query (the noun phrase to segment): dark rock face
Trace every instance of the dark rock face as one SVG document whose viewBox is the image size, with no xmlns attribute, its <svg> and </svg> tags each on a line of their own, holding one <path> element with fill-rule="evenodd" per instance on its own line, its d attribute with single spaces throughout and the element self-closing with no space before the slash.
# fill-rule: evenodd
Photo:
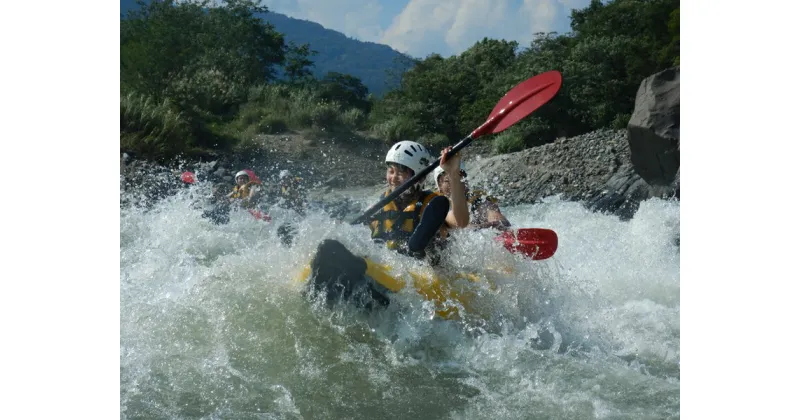
<svg viewBox="0 0 800 420">
<path fill-rule="evenodd" d="M 627 128 L 631 162 L 636 173 L 649 184 L 667 186 L 673 182 L 680 166 L 679 152 L 680 140 L 680 71 L 678 66 L 657 73 L 643 80 L 640 85 L 635 102 L 635 108 Z"/>
</svg>

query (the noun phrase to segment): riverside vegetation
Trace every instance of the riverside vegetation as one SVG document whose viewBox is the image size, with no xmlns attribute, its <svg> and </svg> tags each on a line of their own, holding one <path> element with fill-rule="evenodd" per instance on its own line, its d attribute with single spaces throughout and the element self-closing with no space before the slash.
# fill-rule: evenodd
<svg viewBox="0 0 800 420">
<path fill-rule="evenodd" d="M 252 0 L 230 0 L 214 8 L 208 0 L 189 2 L 164 1 L 140 3 L 140 9 L 129 12 L 121 21 L 120 149 L 139 158 L 165 164 L 178 158 L 193 159 L 230 154 L 248 154 L 259 148 L 258 136 L 285 134 L 308 139 L 334 137 L 354 142 L 389 143 L 403 139 L 416 138 L 434 150 L 456 141 L 483 122 L 499 98 L 513 86 L 531 76 L 549 70 L 561 70 L 565 81 L 559 95 L 533 115 L 491 140 L 491 152 L 497 154 L 517 151 L 600 129 L 625 127 L 631 115 L 639 83 L 648 75 L 679 64 L 679 0 L 593 0 L 588 7 L 571 12 L 571 33 L 536 33 L 531 44 L 522 49 L 516 42 L 484 38 L 459 55 L 445 58 L 437 54 L 411 60 L 414 66 L 397 77 L 397 86 L 380 97 L 371 94 L 358 77 L 332 71 L 322 77 L 313 77 L 315 51 L 307 44 L 286 43 L 284 36 L 261 17 L 268 10 Z"/>
</svg>

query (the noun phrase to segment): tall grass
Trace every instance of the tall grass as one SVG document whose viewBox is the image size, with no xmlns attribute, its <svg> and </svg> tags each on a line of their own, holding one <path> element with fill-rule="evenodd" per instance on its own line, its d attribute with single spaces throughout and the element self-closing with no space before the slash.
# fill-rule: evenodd
<svg viewBox="0 0 800 420">
<path fill-rule="evenodd" d="M 492 144 L 494 153 L 501 154 L 510 153 L 520 151 L 526 149 L 526 144 L 524 138 L 520 133 L 513 130 L 508 130 L 508 131 L 498 134 L 493 140 Z"/>
<path fill-rule="evenodd" d="M 312 89 L 291 87 L 283 85 L 261 85 L 250 88 L 247 102 L 241 106 L 238 115 L 230 126 L 246 136 L 258 134 L 277 134 L 291 130 L 316 129 L 322 130 L 331 129 L 343 129 L 356 130 L 361 128 L 366 120 L 363 111 L 356 108 L 345 107 L 338 103 L 322 100 Z"/>
<path fill-rule="evenodd" d="M 370 133 L 374 136 L 390 142 L 396 142 L 401 140 L 414 139 L 422 134 L 416 121 L 411 118 L 404 115 L 397 115 L 387 120 L 376 123 L 370 127 Z"/>
<path fill-rule="evenodd" d="M 184 151 L 191 143 L 192 131 L 190 125 L 184 116 L 168 101 L 156 102 L 151 98 L 135 92 L 130 92 L 120 97 L 121 114 L 120 127 L 120 135 L 121 149 L 128 150 L 140 155 L 161 158 L 171 157 Z"/>
</svg>

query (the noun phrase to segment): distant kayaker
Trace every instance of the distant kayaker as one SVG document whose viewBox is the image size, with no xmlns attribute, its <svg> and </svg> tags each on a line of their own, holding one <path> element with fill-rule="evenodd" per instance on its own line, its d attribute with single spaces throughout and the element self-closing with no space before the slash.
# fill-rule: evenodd
<svg viewBox="0 0 800 420">
<path fill-rule="evenodd" d="M 290 209 L 294 210 L 301 215 L 305 215 L 306 209 L 306 190 L 303 178 L 294 176 L 287 170 L 281 170 L 279 174 L 278 193 L 279 200 L 278 205 Z"/>
<path fill-rule="evenodd" d="M 249 173 L 248 170 L 242 170 L 236 173 L 235 178 L 236 185 L 234 187 L 232 192 L 228 194 L 228 198 L 231 203 L 237 203 L 245 208 L 253 209 L 262 195 L 261 181 L 255 177 L 251 170 Z"/>
<path fill-rule="evenodd" d="M 443 171 L 460 183 L 453 190 L 457 194 L 451 205 L 447 198 L 439 194 L 422 188 L 422 180 L 409 188 L 394 200 L 386 205 L 369 220 L 373 240 L 385 243 L 388 248 L 416 256 L 424 256 L 426 248 L 431 245 L 436 233 L 440 233 L 440 238 L 446 237 L 446 229 L 465 227 L 469 224 L 469 215 L 465 195 L 461 189 L 459 168 L 460 153 L 447 160 L 445 154 L 450 151 L 449 147 L 442 151 L 440 162 Z M 401 141 L 392 146 L 385 157 L 387 190 L 381 197 L 385 197 L 431 163 L 432 157 L 422 144 L 411 141 Z"/>
<path fill-rule="evenodd" d="M 468 176 L 466 172 L 462 160 L 459 173 L 460 177 L 456 179 L 442 168 L 438 166 L 434 171 L 434 178 L 439 192 L 447 197 L 460 196 L 463 194 L 457 190 L 462 190 L 470 211 L 470 221 L 468 227 L 480 229 L 483 228 L 496 228 L 502 230 L 508 229 L 511 225 L 507 218 L 502 214 L 496 198 L 489 195 L 484 191 L 470 189 L 468 182 Z"/>
</svg>

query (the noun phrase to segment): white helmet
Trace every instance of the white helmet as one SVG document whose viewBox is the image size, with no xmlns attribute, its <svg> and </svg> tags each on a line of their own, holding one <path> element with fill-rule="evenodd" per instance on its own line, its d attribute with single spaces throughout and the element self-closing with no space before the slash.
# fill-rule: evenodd
<svg viewBox="0 0 800 420">
<path fill-rule="evenodd" d="M 235 179 L 241 176 L 247 176 L 249 180 L 250 177 L 248 173 L 246 171 L 242 170 L 238 172 L 237 172 L 234 178 Z"/>
<path fill-rule="evenodd" d="M 438 179 L 441 174 L 444 173 L 444 169 L 440 165 L 435 168 L 433 172 L 433 180 L 437 187 L 438 189 Z M 460 170 L 464 172 L 465 175 L 466 173 L 465 164 L 463 158 L 460 162 Z"/>
<path fill-rule="evenodd" d="M 279 172 L 279 179 L 282 179 L 287 178 L 290 176 L 290 172 L 288 170 L 284 169 Z"/>
<path fill-rule="evenodd" d="M 397 143 L 391 147 L 386 156 L 385 163 L 396 163 L 408 167 L 416 174 L 426 168 L 431 162 L 432 157 L 424 146 L 416 142 L 405 140 Z"/>
</svg>

